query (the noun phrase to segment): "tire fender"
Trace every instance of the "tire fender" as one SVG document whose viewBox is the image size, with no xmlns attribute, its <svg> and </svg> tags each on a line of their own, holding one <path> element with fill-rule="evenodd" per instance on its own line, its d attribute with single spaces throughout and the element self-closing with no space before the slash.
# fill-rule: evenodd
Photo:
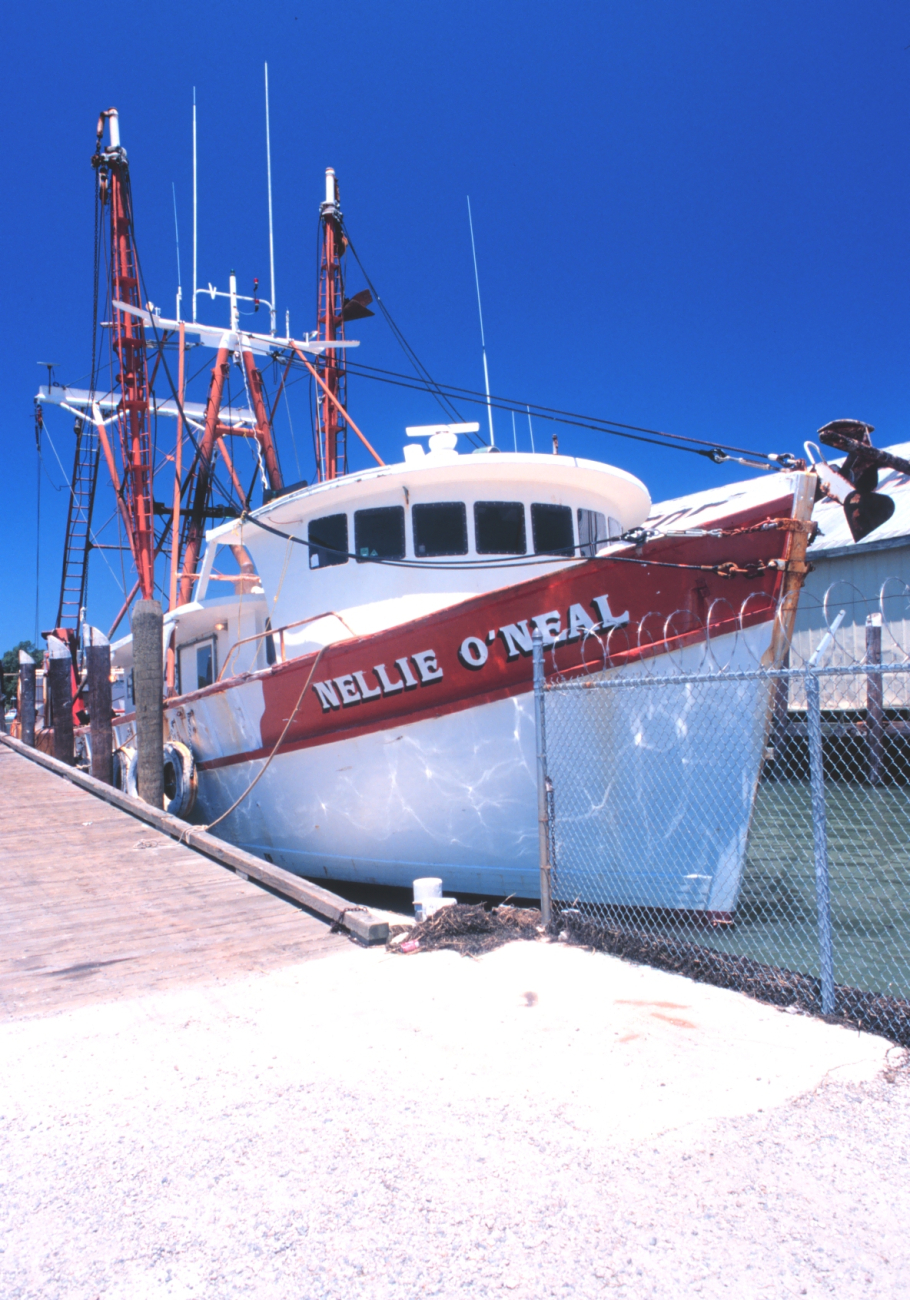
<svg viewBox="0 0 910 1300">
<path fill-rule="evenodd" d="M 188 746 L 178 741 L 169 741 L 164 746 L 163 755 L 164 771 L 165 811 L 180 818 L 185 818 L 191 813 L 195 804 L 197 792 L 197 777 L 196 766 L 193 754 Z"/>
</svg>

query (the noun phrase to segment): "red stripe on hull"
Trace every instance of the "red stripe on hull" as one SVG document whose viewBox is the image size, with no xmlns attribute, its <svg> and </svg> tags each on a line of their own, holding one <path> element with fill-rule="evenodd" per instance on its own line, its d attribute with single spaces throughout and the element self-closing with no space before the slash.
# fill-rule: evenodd
<svg viewBox="0 0 910 1300">
<path fill-rule="evenodd" d="M 604 667 L 604 652 L 596 641 L 585 635 L 578 608 L 592 624 L 609 614 L 629 620 L 606 636 L 610 667 L 768 620 L 774 616 L 782 575 L 774 569 L 755 579 L 725 579 L 711 572 L 625 563 L 619 557 L 606 557 L 493 591 L 391 629 L 326 647 L 302 701 L 300 696 L 317 656 L 311 653 L 273 668 L 224 682 L 170 704 L 171 708 L 261 680 L 265 705 L 261 726 L 261 745 L 254 750 L 201 761 L 199 767 L 212 769 L 269 756 L 294 713 L 280 752 L 324 744 L 452 713 L 531 690 L 530 632 L 536 620 L 543 631 L 567 630 L 572 616 L 579 635 L 556 646 L 556 671 L 571 675 Z M 740 565 L 783 558 L 789 537 L 785 531 L 771 530 L 720 538 L 662 539 L 619 554 L 670 564 L 715 564 L 730 560 Z M 726 526 L 746 527 L 769 517 L 788 517 L 793 499 L 789 497 L 724 520 Z"/>
</svg>

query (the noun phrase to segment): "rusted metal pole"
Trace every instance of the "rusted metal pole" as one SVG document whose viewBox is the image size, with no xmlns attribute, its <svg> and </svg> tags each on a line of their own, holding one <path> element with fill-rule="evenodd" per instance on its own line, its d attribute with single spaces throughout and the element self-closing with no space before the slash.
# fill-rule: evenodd
<svg viewBox="0 0 910 1300">
<path fill-rule="evenodd" d="M 54 757 L 71 766 L 75 763 L 72 686 L 72 662 L 68 652 L 65 656 L 49 657 L 47 661 L 47 681 L 49 690 L 51 709 L 51 718 L 54 734 Z"/>
<path fill-rule="evenodd" d="M 238 495 L 240 501 L 241 509 L 245 510 L 247 506 L 246 494 L 233 466 L 232 459 L 222 436 L 220 434 L 217 438 L 216 444 L 221 453 L 224 462 Z"/>
<path fill-rule="evenodd" d="M 33 747 L 35 743 L 36 708 L 36 664 L 26 652 L 19 651 L 19 694 L 18 707 L 20 726 L 20 737 L 23 743 Z"/>
<path fill-rule="evenodd" d="M 91 775 L 109 785 L 113 785 L 112 738 L 112 698 L 110 674 L 111 662 L 109 644 L 88 644 L 85 651 L 87 671 L 91 750 Z"/>
<path fill-rule="evenodd" d="M 270 422 L 263 395 L 262 375 L 255 365 L 253 354 L 246 350 L 242 354 L 242 360 L 247 377 L 250 394 L 256 418 L 256 429 L 255 436 L 260 447 L 270 487 L 274 491 L 281 491 L 283 482 Z"/>
<path fill-rule="evenodd" d="M 163 614 L 160 602 L 156 600 L 141 600 L 135 605 L 132 622 L 133 672 L 133 688 L 136 716 L 138 794 L 144 801 L 157 808 L 162 808 L 164 795 L 163 778 Z"/>
<path fill-rule="evenodd" d="M 186 531 L 178 596 L 178 604 L 187 604 L 191 598 L 198 557 L 205 530 L 205 514 L 212 468 L 211 464 L 224 384 L 229 373 L 230 351 L 222 346 L 217 353 L 207 400 L 203 434 L 199 447 L 193 501 L 188 503 L 189 522 Z"/>
</svg>

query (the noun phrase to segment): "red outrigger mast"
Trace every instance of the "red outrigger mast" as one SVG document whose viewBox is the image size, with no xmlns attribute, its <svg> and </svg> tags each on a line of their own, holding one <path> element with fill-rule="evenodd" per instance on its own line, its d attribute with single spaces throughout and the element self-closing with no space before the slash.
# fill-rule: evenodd
<svg viewBox="0 0 910 1300">
<path fill-rule="evenodd" d="M 117 109 L 101 113 L 93 165 L 97 168 L 102 205 L 109 213 L 110 241 L 111 346 L 120 366 L 114 378 L 121 397 L 117 410 L 123 479 L 101 421 L 97 426 L 138 574 L 137 586 L 144 598 L 153 598 L 156 548 L 154 527 L 153 470 L 150 430 L 151 399 L 147 358 L 146 324 L 157 322 L 153 314 L 142 306 L 127 157 L 120 143 Z M 249 504 L 236 474 L 226 440 L 241 432 L 256 439 L 270 490 L 280 492 L 283 482 L 263 390 L 262 377 L 249 348 L 235 348 L 239 319 L 235 279 L 231 276 L 231 326 L 220 342 L 205 405 L 204 425 L 186 474 L 182 474 L 185 433 L 183 373 L 184 326 L 178 322 L 165 322 L 180 329 L 163 333 L 159 345 L 173 332 L 178 332 L 180 349 L 174 503 L 172 515 L 171 605 L 187 603 L 191 598 L 199 554 L 212 513 L 213 470 L 216 448 L 236 489 L 241 509 Z M 222 421 L 222 400 L 234 350 L 240 355 L 254 418 L 254 428 L 241 430 Z M 108 148 L 100 149 L 105 120 L 111 134 Z"/>
<path fill-rule="evenodd" d="M 326 170 L 326 197 L 320 208 L 320 222 L 322 235 L 318 295 L 318 339 L 328 341 L 344 338 L 344 290 L 341 259 L 345 245 L 340 207 L 338 183 L 333 168 Z M 343 413 L 346 406 L 346 368 L 344 351 L 328 350 L 319 364 L 325 386 L 317 398 L 318 478 L 331 479 L 347 472 L 346 422 Z"/>
<path fill-rule="evenodd" d="M 339 188 L 334 169 L 328 168 L 326 172 L 326 197 L 320 208 L 321 246 L 317 308 L 318 340 L 344 342 L 344 323 L 373 316 L 369 308 L 373 296 L 366 289 L 348 299 L 344 297 L 343 256 L 347 245 L 339 199 Z M 317 395 L 317 477 L 321 482 L 347 473 L 347 431 L 349 425 L 378 462 L 383 462 L 347 415 L 346 367 L 345 350 L 327 349 L 313 368 L 319 376 L 319 391 Z"/>
<path fill-rule="evenodd" d="M 119 366 L 113 379 L 121 394 L 117 417 L 123 477 L 121 482 L 113 453 L 103 423 L 98 423 L 99 436 L 120 506 L 143 598 L 153 599 L 155 553 L 152 450 L 150 428 L 150 399 L 145 332 L 142 320 L 112 304 L 119 302 L 138 308 L 141 304 L 139 270 L 136 256 L 130 179 L 126 152 L 120 144 L 118 110 L 110 108 L 99 116 L 96 149 L 92 162 L 97 170 L 102 211 L 107 210 L 109 219 L 112 314 L 111 319 L 111 347 Z M 111 141 L 106 149 L 100 149 L 106 120 Z"/>
<path fill-rule="evenodd" d="M 298 340 L 276 336 L 274 303 L 270 304 L 272 333 L 255 333 L 241 328 L 239 301 L 261 302 L 239 294 L 233 273 L 228 294 L 208 286 L 207 293 L 230 300 L 230 326 L 206 326 L 195 319 L 195 263 L 193 321 L 163 319 L 151 302 L 142 303 L 143 287 L 135 240 L 129 166 L 120 138 L 118 112 L 114 108 L 101 112 L 92 163 L 97 173 L 102 228 L 109 241 L 109 319 L 112 380 L 110 391 L 87 390 L 48 384 L 36 398 L 39 421 L 44 400 L 77 414 L 77 464 L 88 467 L 75 471 L 67 533 L 61 606 L 76 623 L 84 597 L 99 446 L 107 466 L 138 577 L 112 627 L 111 636 L 137 594 L 154 599 L 156 562 L 169 537 L 168 578 L 158 584 L 168 595 L 170 608 L 190 602 L 200 553 L 210 522 L 250 507 L 234 464 L 230 441 L 239 437 L 255 439 L 263 488 L 272 495 L 283 491 L 283 481 L 258 358 L 287 358 L 286 376 L 295 357 L 310 372 L 317 385 L 316 469 L 319 482 L 347 473 L 347 435 L 349 427 L 379 464 L 384 463 L 347 413 L 345 349 L 357 343 L 344 339 L 345 322 L 372 316 L 368 290 L 345 299 L 343 257 L 347 245 L 334 170 L 326 171 L 326 198 L 320 207 L 321 243 L 316 334 Z M 172 502 L 156 502 L 153 495 L 155 442 L 151 421 L 175 417 L 177 428 L 173 454 L 162 457 L 174 466 Z M 217 349 L 205 404 L 185 401 L 186 335 Z M 163 401 L 151 391 L 168 343 L 178 343 L 177 385 Z M 222 405 L 233 361 L 241 368 L 248 406 Z M 212 504 L 217 481 L 216 460 L 234 486 L 221 489 L 230 502 L 224 506 Z M 116 423 L 119 439 L 109 437 L 108 429 Z M 106 123 L 110 142 L 101 147 Z M 156 539 L 155 519 L 164 518 Z M 149 348 L 155 355 L 150 374 Z"/>
</svg>

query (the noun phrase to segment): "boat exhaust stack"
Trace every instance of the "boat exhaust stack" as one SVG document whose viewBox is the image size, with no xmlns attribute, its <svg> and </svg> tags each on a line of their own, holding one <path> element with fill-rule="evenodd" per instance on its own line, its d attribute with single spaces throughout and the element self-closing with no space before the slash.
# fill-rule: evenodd
<svg viewBox="0 0 910 1300">
<path fill-rule="evenodd" d="M 119 127 L 119 114 L 116 108 L 101 111 L 99 117 L 97 131 L 98 146 L 100 151 L 101 140 L 103 136 L 105 120 L 108 124 L 109 134 L 109 150 L 119 150 L 121 147 Z"/>
<path fill-rule="evenodd" d="M 321 216 L 333 216 L 339 219 L 341 215 L 339 207 L 336 175 L 333 168 L 329 167 L 326 171 L 326 183 L 325 200 L 320 209 Z"/>
</svg>

